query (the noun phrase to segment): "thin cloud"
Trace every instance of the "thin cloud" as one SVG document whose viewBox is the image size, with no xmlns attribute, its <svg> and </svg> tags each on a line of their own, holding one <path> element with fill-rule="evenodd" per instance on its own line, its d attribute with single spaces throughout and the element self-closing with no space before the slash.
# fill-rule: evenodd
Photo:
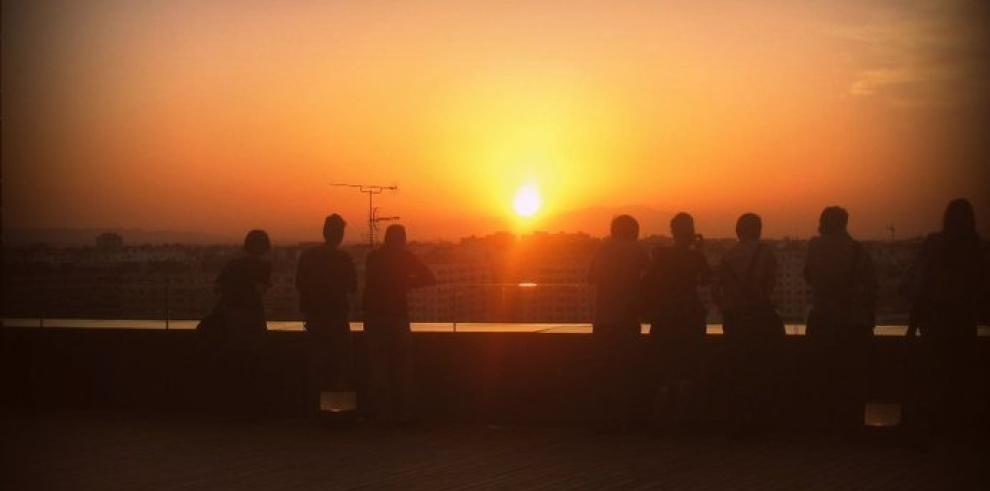
<svg viewBox="0 0 990 491">
<path fill-rule="evenodd" d="M 948 106 L 986 102 L 990 91 L 990 45 L 987 32 L 990 2 L 949 1 L 945 2 L 896 2 L 870 8 L 855 20 L 845 20 L 829 26 L 828 31 L 847 45 L 847 57 L 853 69 L 854 77 L 847 90 L 851 96 L 880 98 L 896 106 Z"/>
</svg>

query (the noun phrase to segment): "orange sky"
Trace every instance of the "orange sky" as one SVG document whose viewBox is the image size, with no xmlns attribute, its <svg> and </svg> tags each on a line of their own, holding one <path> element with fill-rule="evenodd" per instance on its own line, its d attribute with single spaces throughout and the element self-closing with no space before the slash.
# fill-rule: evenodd
<svg viewBox="0 0 990 491">
<path fill-rule="evenodd" d="M 382 214 L 402 216 L 414 239 L 453 238 L 501 229 L 606 232 L 608 216 L 624 211 L 637 212 L 647 233 L 664 231 L 671 212 L 691 210 L 705 235 L 728 236 L 738 213 L 751 210 L 764 215 L 767 235 L 810 236 L 820 207 L 838 202 L 851 210 L 853 233 L 863 237 L 886 237 L 886 224 L 894 223 L 903 237 L 936 228 L 945 201 L 963 195 L 976 203 L 982 232 L 990 231 L 990 144 L 986 139 L 990 110 L 990 57 L 987 6 L 981 2 L 698 2 L 321 2 L 79 1 L 3 6 L 3 225 L 7 227 L 112 227 L 213 232 L 234 237 L 255 226 L 269 230 L 277 241 L 317 238 L 324 213 L 338 210 L 352 223 L 351 240 L 363 235 L 367 202 L 361 194 L 328 186 L 332 181 L 398 184 L 401 190 L 380 199 Z M 523 183 L 536 183 L 545 205 L 533 220 L 521 221 L 512 214 L 512 196 Z"/>
</svg>

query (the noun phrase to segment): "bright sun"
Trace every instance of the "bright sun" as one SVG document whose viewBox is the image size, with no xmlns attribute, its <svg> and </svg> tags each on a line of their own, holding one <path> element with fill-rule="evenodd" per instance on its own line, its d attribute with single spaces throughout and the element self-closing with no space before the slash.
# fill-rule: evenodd
<svg viewBox="0 0 990 491">
<path fill-rule="evenodd" d="M 531 183 L 527 183 L 522 185 L 516 192 L 513 202 L 513 207 L 516 213 L 522 217 L 531 217 L 537 213 L 542 205 L 542 201 L 539 190 L 535 184 Z"/>
</svg>

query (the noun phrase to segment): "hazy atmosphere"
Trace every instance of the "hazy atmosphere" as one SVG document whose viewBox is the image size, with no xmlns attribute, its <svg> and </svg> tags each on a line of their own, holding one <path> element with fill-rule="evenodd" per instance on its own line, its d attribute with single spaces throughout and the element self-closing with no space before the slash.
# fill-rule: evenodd
<svg viewBox="0 0 990 491">
<path fill-rule="evenodd" d="M 3 224 L 6 235 L 17 228 L 136 228 L 238 237 L 246 228 L 265 228 L 276 242 L 318 238 L 320 222 L 328 210 L 340 211 L 355 227 L 347 240 L 357 240 L 367 214 L 366 196 L 330 182 L 397 184 L 400 190 L 380 197 L 381 214 L 401 216 L 413 239 L 449 239 L 501 230 L 583 231 L 601 236 L 614 213 L 633 212 L 647 233 L 664 232 L 673 211 L 692 210 L 704 234 L 727 237 L 739 212 L 761 213 L 768 236 L 812 236 L 821 207 L 838 203 L 850 209 L 852 233 L 864 238 L 886 237 L 891 223 L 903 238 L 935 229 L 948 199 L 968 196 L 980 217 L 989 216 L 990 51 L 986 2 L 830 1 L 773 2 L 743 9 L 739 2 L 463 2 L 356 2 L 40 1 L 3 3 Z M 518 196 L 522 188 L 533 190 L 532 213 L 520 214 Z"/>
</svg>

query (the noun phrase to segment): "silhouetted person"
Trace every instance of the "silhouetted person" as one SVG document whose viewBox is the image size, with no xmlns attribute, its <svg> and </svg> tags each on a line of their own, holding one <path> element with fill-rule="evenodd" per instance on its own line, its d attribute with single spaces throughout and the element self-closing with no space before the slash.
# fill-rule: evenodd
<svg viewBox="0 0 990 491">
<path fill-rule="evenodd" d="M 728 384 L 730 388 L 730 418 L 735 432 L 746 432 L 767 424 L 773 416 L 781 341 L 785 335 L 784 326 L 771 299 L 776 273 L 776 259 L 773 250 L 761 243 L 762 221 L 757 214 L 747 213 L 738 218 L 736 232 L 739 242 L 725 253 L 717 270 L 717 282 L 713 292 L 716 302 L 722 310 L 725 341 L 728 348 Z"/>
<path fill-rule="evenodd" d="M 592 259 L 589 271 L 589 282 L 595 287 L 595 313 L 592 332 L 596 350 L 596 383 L 600 415 L 606 424 L 624 426 L 630 422 L 634 394 L 633 390 L 640 332 L 641 299 L 640 290 L 644 271 L 648 263 L 647 255 L 638 243 L 639 225 L 635 219 L 628 215 L 621 215 L 612 220 L 611 236 L 605 240 Z"/>
<path fill-rule="evenodd" d="M 957 199 L 950 202 L 944 214 L 942 231 L 928 236 L 922 246 L 918 260 L 910 272 L 904 286 L 904 290 L 912 304 L 910 329 L 920 331 L 921 338 L 912 357 L 915 372 L 911 378 L 915 385 L 914 396 L 909 404 L 906 422 L 917 432 L 916 436 L 927 438 L 938 423 L 944 423 L 948 407 L 954 408 L 957 418 L 961 418 L 971 404 L 964 399 L 966 393 L 975 390 L 975 381 L 970 375 L 977 337 L 977 326 L 982 305 L 981 297 L 984 285 L 982 242 L 976 231 L 973 207 L 966 199 Z"/>
<path fill-rule="evenodd" d="M 267 257 L 271 249 L 271 243 L 267 233 L 261 230 L 252 230 L 246 236 L 244 242 L 244 254 L 228 262 L 221 271 L 216 281 L 216 288 L 220 295 L 220 304 L 226 329 L 225 345 L 229 349 L 255 349 L 263 342 L 266 332 L 266 319 L 264 310 L 263 295 L 271 283 L 271 265 Z"/>
<path fill-rule="evenodd" d="M 301 254 L 297 268 L 296 283 L 300 301 L 300 309 L 306 319 L 305 328 L 310 338 L 311 374 L 313 383 L 317 392 L 325 390 L 341 393 L 353 391 L 351 372 L 352 366 L 348 295 L 356 292 L 357 280 L 353 260 L 347 252 L 339 249 L 344 236 L 346 223 L 337 213 L 325 218 L 323 229 L 325 244 L 307 249 Z"/>
<path fill-rule="evenodd" d="M 812 409 L 823 415 L 819 422 L 848 432 L 862 426 L 865 402 L 869 351 L 871 346 L 875 317 L 876 282 L 871 256 L 864 247 L 850 236 L 847 230 L 848 214 L 843 208 L 832 206 L 824 209 L 820 216 L 819 235 L 809 240 L 804 273 L 805 280 L 811 288 L 812 306 L 807 321 L 806 340 L 810 348 L 810 371 L 809 390 L 813 391 L 819 404 Z"/>
<path fill-rule="evenodd" d="M 384 244 L 379 248 L 369 253 L 366 260 L 366 278 L 363 302 L 372 398 L 375 416 L 381 423 L 407 422 L 412 418 L 413 364 L 410 325 L 407 296 L 410 289 L 435 284 L 435 278 L 428 268 L 406 247 L 406 229 L 400 225 L 390 225 L 386 230 Z"/>
<path fill-rule="evenodd" d="M 686 213 L 677 213 L 670 224 L 674 243 L 673 247 L 658 246 L 653 252 L 650 264 L 644 277 L 645 308 L 651 324 L 650 336 L 659 389 L 656 395 L 655 409 L 668 420 L 671 415 L 681 420 L 693 409 L 695 386 L 702 369 L 699 359 L 706 332 L 706 312 L 698 292 L 699 286 L 710 283 L 711 272 L 703 252 L 703 238 L 695 232 L 693 217 Z"/>
<path fill-rule="evenodd" d="M 254 413 L 259 410 L 258 376 L 260 372 L 261 357 L 267 330 L 263 299 L 263 295 L 271 283 L 271 265 L 266 257 L 271 249 L 270 239 L 265 231 L 252 229 L 244 239 L 244 254 L 228 262 L 223 268 L 216 281 L 216 288 L 220 295 L 219 303 L 213 315 L 219 316 L 213 321 L 220 323 L 222 331 L 218 347 L 217 360 L 220 365 L 222 384 L 218 394 L 226 394 L 224 405 L 236 411 L 234 416 Z"/>
</svg>

